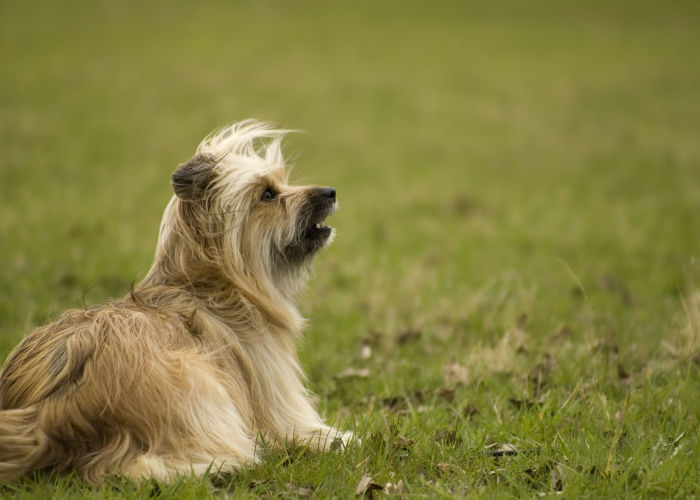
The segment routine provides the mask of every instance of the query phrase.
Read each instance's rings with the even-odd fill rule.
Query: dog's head
[[[332,241],[335,231],[323,222],[337,207],[336,190],[329,187],[289,185],[280,142],[286,132],[255,121],[246,121],[228,127],[207,137],[199,146],[193,158],[177,168],[171,177],[175,196],[166,212],[161,233],[161,241],[176,234],[190,249],[192,270],[184,270],[191,276],[202,261],[229,274],[266,286],[276,286],[285,295],[293,294],[299,287],[303,272],[317,252]]]

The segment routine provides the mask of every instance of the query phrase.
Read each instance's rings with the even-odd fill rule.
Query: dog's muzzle
[[[331,226],[325,225],[324,220],[335,211],[337,204],[335,189],[330,187],[313,188],[309,191],[305,204],[299,215],[298,234],[295,242],[284,250],[287,258],[292,259],[303,258],[313,254],[324,246],[334,230]]]

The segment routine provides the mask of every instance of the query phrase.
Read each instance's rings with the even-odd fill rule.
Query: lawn
[[[631,1],[377,2],[276,2],[3,2],[0,18],[0,360],[27,332],[68,309],[121,296],[150,268],[160,217],[170,195],[169,175],[207,132],[228,122],[253,117],[308,132],[290,137],[286,148],[295,165],[293,179],[336,187],[341,208],[330,222],[339,230],[335,243],[321,254],[300,308],[310,320],[299,354],[327,420],[356,432],[363,442],[341,452],[316,455],[302,449],[266,452],[263,464],[224,478],[184,478],[172,485],[113,480],[98,488],[75,479],[40,476],[0,486],[0,495],[24,498],[99,498],[352,497],[356,494],[433,498],[469,496],[660,497],[700,497],[700,116],[700,3]]]

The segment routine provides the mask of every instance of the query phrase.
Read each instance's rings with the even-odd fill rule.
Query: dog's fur
[[[332,240],[334,229],[318,224],[336,208],[335,191],[329,188],[289,186],[280,144],[285,132],[249,119],[206,137],[190,161],[179,166],[172,176],[174,195],[163,215],[154,264],[144,279],[126,297],[94,307],[67,311],[56,321],[33,331],[11,352],[0,375],[0,479],[8,480],[37,470],[74,471],[91,482],[100,482],[106,475],[119,474],[134,478],[153,477],[166,480],[180,474],[226,471],[257,460],[260,441],[276,447],[292,442],[323,450],[351,437],[324,424],[304,387],[294,341],[304,322],[294,303],[306,280],[313,255]]]

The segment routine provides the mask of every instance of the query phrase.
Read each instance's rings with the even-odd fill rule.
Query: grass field
[[[178,163],[189,158],[201,136],[228,122],[253,117],[309,132],[290,138],[287,150],[297,159],[293,178],[337,187],[341,209],[330,222],[339,229],[335,243],[323,252],[300,308],[311,321],[299,354],[327,419],[362,436],[362,443],[341,453],[315,455],[301,449],[267,453],[264,463],[227,478],[184,478],[172,486],[115,480],[96,488],[73,478],[38,477],[0,486],[0,495],[24,498],[135,497],[177,498],[354,496],[364,476],[376,483],[359,493],[434,498],[459,496],[700,497],[700,89],[699,2],[554,1],[522,2],[280,2],[203,2],[3,2],[0,11],[0,360],[31,329],[67,309],[123,295],[149,268],[162,211],[170,196],[169,175]]]

